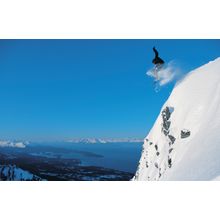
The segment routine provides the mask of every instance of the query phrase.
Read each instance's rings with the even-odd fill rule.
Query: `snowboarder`
[[[155,47],[153,47],[153,50],[155,54],[155,58],[152,60],[152,64],[153,62],[155,65],[159,65],[157,64],[161,65],[165,63],[164,62],[159,56],[159,54]]]
[[[159,56],[159,54],[155,47],[153,47],[153,50],[155,54],[155,57],[152,61],[152,62],[155,66],[154,69],[154,73],[156,80],[160,80],[158,78],[158,72],[163,66],[164,62]]]

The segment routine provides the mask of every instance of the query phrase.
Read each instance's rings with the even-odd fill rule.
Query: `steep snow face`
[[[146,138],[144,142],[142,153],[138,168],[134,180],[208,180],[219,179],[220,173],[220,58],[219,58],[191,72],[180,82],[176,86],[162,108],[160,113],[152,129]]]

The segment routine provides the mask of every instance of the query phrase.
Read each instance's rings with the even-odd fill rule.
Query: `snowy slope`
[[[17,167],[14,165],[0,165],[0,180],[15,181],[29,181],[38,180],[36,181],[42,180],[41,178],[37,176],[32,174],[29,172]]]
[[[144,142],[142,154],[134,180],[206,180],[219,179],[220,173],[220,58],[219,58],[191,72],[180,82],[176,86],[162,108],[160,113],[153,127]]]

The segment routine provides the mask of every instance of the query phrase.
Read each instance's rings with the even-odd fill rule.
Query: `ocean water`
[[[39,143],[32,144],[33,151],[32,155],[39,156],[51,157],[55,157],[73,159],[81,159],[81,166],[97,166],[114,169],[122,171],[130,172],[134,173],[136,171],[139,159],[141,155],[142,143],[120,143],[92,144],[76,143],[57,142],[55,143],[43,143],[39,144]],[[38,149],[37,154],[34,150],[36,148],[41,149],[40,152]]]

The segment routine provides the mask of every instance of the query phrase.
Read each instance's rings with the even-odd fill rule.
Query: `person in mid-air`
[[[159,54],[155,47],[153,47],[153,50],[155,54],[155,57],[152,61],[152,62],[155,66],[154,70],[156,71],[154,71],[156,79],[158,80],[158,71],[162,68],[164,63],[165,63],[159,56]]]
[[[153,63],[156,65],[160,65],[164,64],[164,62],[159,56],[159,54],[155,47],[153,47],[153,50],[155,54],[155,58],[152,60],[152,64]]]

